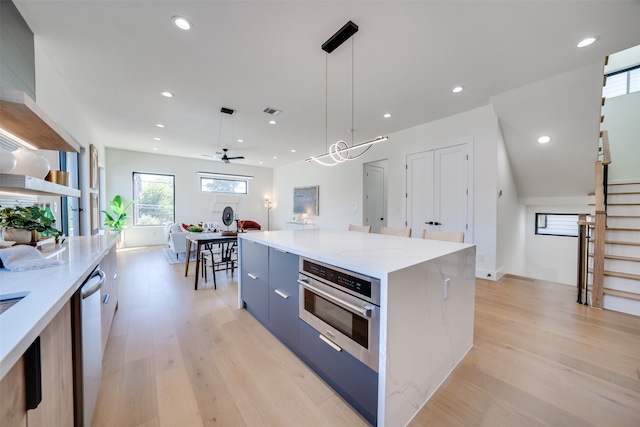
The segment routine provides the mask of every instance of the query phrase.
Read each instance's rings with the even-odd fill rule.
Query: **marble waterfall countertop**
[[[401,270],[405,268],[468,248],[474,245],[414,238],[400,238],[393,236],[342,230],[314,228],[314,229],[272,231],[240,233],[239,237],[320,261],[373,277],[381,278],[394,271]]]
[[[64,265],[38,270],[19,272],[13,272],[0,267],[0,297],[15,294],[27,294],[23,299],[0,315],[0,379],[2,379],[20,357],[81,285],[85,279],[109,250],[115,250],[116,235],[97,235],[95,236],[71,237],[62,245],[56,245],[53,250],[43,246],[43,255],[47,256],[48,251],[51,258],[65,261]]]

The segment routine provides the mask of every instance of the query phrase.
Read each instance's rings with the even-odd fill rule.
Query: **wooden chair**
[[[214,282],[214,289],[217,289],[216,276],[216,271],[231,269],[232,278],[237,262],[236,243],[219,243],[216,248],[209,244],[201,253],[202,273],[206,284],[207,280],[207,264],[210,264]]]
[[[350,224],[348,230],[351,231],[356,231],[360,232],[369,233],[371,232],[371,226],[360,226],[352,224]]]
[[[411,229],[396,228],[382,227],[381,226],[381,230],[380,234],[388,235],[392,235],[406,237],[411,237]]]
[[[422,238],[425,239],[445,241],[464,243],[464,232],[444,232],[423,230]]]

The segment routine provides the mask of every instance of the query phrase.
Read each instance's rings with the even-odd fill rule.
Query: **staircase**
[[[606,226],[604,248],[603,308],[640,316],[640,182],[623,184],[608,184],[608,189],[606,213]],[[594,249],[592,239],[589,243],[589,255],[588,283],[593,284]]]

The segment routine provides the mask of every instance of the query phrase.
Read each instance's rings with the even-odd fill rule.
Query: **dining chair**
[[[433,231],[423,230],[422,238],[425,239],[445,241],[464,243],[464,232],[447,232]]]
[[[215,249],[212,244],[201,253],[202,272],[206,284],[207,281],[207,264],[209,264],[211,269],[214,283],[214,289],[217,289],[216,276],[216,271],[227,270],[231,269],[232,278],[237,264],[237,258],[236,243],[219,243]]]
[[[411,228],[406,229],[402,228],[397,228],[381,227],[381,231],[380,234],[407,237],[411,237]]]
[[[351,231],[356,231],[360,232],[369,233],[371,232],[371,226],[362,226],[351,224],[349,224],[348,230]]]

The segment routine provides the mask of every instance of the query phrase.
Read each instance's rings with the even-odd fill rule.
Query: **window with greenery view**
[[[247,194],[248,184],[246,180],[223,179],[219,178],[201,177],[201,191],[220,193],[243,194]]]
[[[145,226],[162,225],[168,221],[175,222],[175,176],[171,175],[133,172],[133,199],[138,201],[134,206],[133,218],[134,216],[134,226]]]

